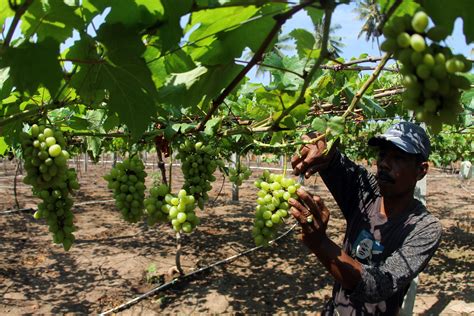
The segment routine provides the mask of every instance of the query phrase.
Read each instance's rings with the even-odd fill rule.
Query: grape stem
[[[199,123],[195,129],[197,131],[203,131],[207,122],[229,94],[233,91],[245,76],[262,58],[266,50],[272,43],[274,38],[278,33],[285,22],[296,13],[305,7],[312,4],[315,0],[309,0],[293,7],[286,12],[275,16],[275,24],[249,62],[242,70],[222,92],[217,98],[213,100],[211,109],[207,113],[205,117]]]
[[[271,126],[272,130],[279,130],[280,126],[279,125],[284,118],[291,113],[291,111],[301,104],[304,103],[306,91],[309,85],[317,71],[320,67],[323,62],[328,56],[328,47],[329,35],[331,23],[331,19],[334,8],[333,6],[329,6],[329,7],[325,9],[324,23],[323,26],[323,36],[322,36],[320,53],[315,63],[309,71],[310,72],[305,72],[305,78],[300,91],[298,97],[292,105],[284,109],[279,117],[275,119],[275,120]]]
[[[11,8],[16,11],[15,12],[15,16],[14,16],[11,24],[7,34],[3,43],[3,46],[1,52],[2,54],[9,45],[13,37],[16,27],[17,27],[22,15],[23,15],[31,4],[32,4],[33,0],[26,0],[22,5],[16,8]]]
[[[369,78],[357,92],[353,98],[349,106],[341,117],[346,118],[353,110],[359,101],[370,86],[377,78],[385,65],[390,58],[392,54],[388,53],[383,56],[383,57],[381,61]]]
[[[184,272],[181,266],[180,257],[181,256],[182,240],[181,236],[179,232],[177,232],[176,235],[176,251],[175,262],[178,273],[179,271],[180,276],[184,276]]]

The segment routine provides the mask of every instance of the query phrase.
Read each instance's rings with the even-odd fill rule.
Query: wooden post
[[[232,201],[239,201],[239,187],[234,183],[232,183]],[[240,160],[240,156],[236,153],[233,153],[231,158],[232,164],[231,162],[232,167],[237,169]]]

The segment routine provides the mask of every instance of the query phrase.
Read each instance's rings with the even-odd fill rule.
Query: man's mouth
[[[387,173],[383,171],[381,171],[376,174],[377,181],[382,182],[395,183],[395,180]]]

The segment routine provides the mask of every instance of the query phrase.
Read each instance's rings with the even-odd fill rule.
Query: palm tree
[[[337,31],[341,29],[341,25],[335,24],[330,27],[329,31],[329,35],[327,47],[328,51],[332,56],[336,58],[340,56],[342,52],[342,48],[346,45],[342,42],[342,37],[333,35]],[[322,44],[323,36],[323,19],[320,22],[314,25],[314,34],[316,46],[315,49],[320,49]]]
[[[378,7],[377,0],[357,0],[357,6],[354,10],[358,15],[359,20],[365,21],[363,27],[358,35],[358,39],[364,32],[367,40],[372,39],[372,41],[380,35],[378,32],[377,27],[381,20],[382,16]]]

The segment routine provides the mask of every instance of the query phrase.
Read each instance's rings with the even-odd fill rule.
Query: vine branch
[[[202,131],[204,129],[205,125],[225,99],[252,68],[262,59],[263,55],[267,49],[270,45],[273,39],[277,34],[281,28],[284,23],[292,16],[299,11],[310,4],[316,0],[309,0],[311,1],[306,1],[292,8],[288,11],[284,13],[275,16],[276,23],[275,24],[257,51],[247,65],[242,70],[222,92],[212,103],[212,106],[204,118],[197,126],[195,130],[198,131]]]
[[[357,92],[355,96],[353,98],[349,106],[346,110],[342,117],[345,118],[352,112],[356,105],[370,86],[377,78],[385,65],[390,58],[391,54],[387,52],[383,57],[376,69],[369,78]]]
[[[3,43],[2,52],[8,47],[13,37],[16,27],[17,27],[22,15],[27,11],[28,7],[32,4],[33,0],[25,0],[25,2],[15,10],[15,14],[7,34]]]
[[[383,28],[386,23],[395,12],[398,7],[400,6],[403,1],[404,0],[396,0],[386,13],[382,15],[382,19],[378,26],[377,25],[377,30],[378,34],[382,34]]]
[[[273,122],[272,127],[273,130],[278,130],[281,120],[289,114],[296,107],[304,102],[304,96],[309,85],[314,75],[319,68],[323,61],[328,55],[328,46],[329,36],[331,21],[332,14],[334,7],[329,8],[325,9],[325,15],[323,29],[323,35],[322,39],[320,55],[311,69],[308,73],[307,73],[298,97],[292,105],[282,111],[281,115]]]

